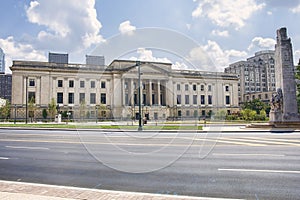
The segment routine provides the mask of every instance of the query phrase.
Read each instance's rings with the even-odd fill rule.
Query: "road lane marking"
[[[7,148],[22,149],[38,150],[49,150],[49,148],[41,147],[33,147],[19,146],[4,146]]]
[[[247,138],[256,140],[265,141],[270,141],[281,142],[285,142],[295,144],[300,144],[300,140],[293,139],[281,138],[283,139],[279,138],[267,138],[251,137],[247,137]]]
[[[254,172],[269,173],[279,173],[300,174],[300,171],[296,171],[282,170],[270,170],[254,169],[225,169],[219,168],[218,171],[227,171],[242,172]]]
[[[0,160],[7,160],[11,158],[4,157],[0,157]]]
[[[213,155],[220,156],[264,156],[279,157],[283,157],[286,155],[282,154],[251,154],[243,153],[245,154],[241,153],[235,153],[237,154],[233,153],[232,154],[230,153],[213,153]]]
[[[254,139],[247,139],[233,138],[227,139],[226,137],[226,140],[230,140],[237,141],[247,142],[251,143],[252,142],[254,144],[271,145],[273,144],[276,145],[276,144],[281,145],[299,146],[300,146],[300,144],[291,143],[287,142],[283,142],[269,141],[260,141],[260,138]],[[223,138],[220,139],[223,140]]]

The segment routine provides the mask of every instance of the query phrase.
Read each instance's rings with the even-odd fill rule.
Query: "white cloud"
[[[44,53],[44,52],[36,50],[33,46],[28,44],[24,44],[16,42],[12,36],[10,36],[5,39],[0,39],[0,45],[3,50],[5,54],[6,66],[6,72],[10,72],[9,68],[12,64],[12,60],[19,60],[17,59],[23,60],[42,61],[46,61],[47,59]]]
[[[276,42],[274,39],[270,38],[255,37],[252,41],[248,48],[249,52],[250,51],[254,49],[274,49],[274,44],[275,46]]]
[[[225,50],[221,49],[221,48],[217,42],[209,40],[207,44],[207,45],[202,46],[202,48],[208,55],[214,64],[215,66],[215,70],[219,70],[217,71],[223,70],[223,68],[228,66],[232,61],[231,59],[236,58],[240,58],[240,59],[244,58],[248,55],[247,52],[243,51],[231,50]],[[212,69],[209,70],[213,70],[213,67]]]
[[[227,0],[206,0],[198,2],[198,6],[192,13],[193,18],[205,17],[209,18],[213,23],[221,27],[225,27],[232,26],[236,28],[234,29],[239,29],[245,25],[245,21],[249,19],[252,15],[255,12],[262,9],[266,5],[263,3],[257,4],[255,0],[243,0],[239,1]]]
[[[298,6],[290,9],[292,13],[300,13],[300,3]]]
[[[136,27],[131,25],[130,21],[127,20],[127,21],[122,22],[119,26],[119,31],[122,33],[120,34],[132,35],[136,29]]]
[[[270,11],[267,12],[268,15],[272,15],[273,13]]]
[[[154,57],[153,54],[152,50],[147,49],[143,48],[138,48],[137,50],[138,58],[136,57],[131,57],[130,60],[134,60],[147,61],[158,62],[169,63],[173,63],[167,58],[162,58]]]
[[[213,29],[212,34],[216,36],[227,37],[229,36],[229,32],[225,30],[226,31],[214,30]]]
[[[37,24],[41,26],[45,26],[47,28],[38,34],[38,44],[45,49],[61,47],[62,50],[73,51],[77,51],[83,48],[87,48],[94,44],[104,41],[103,37],[100,35],[101,23],[98,21],[95,7],[95,0],[84,1],[76,0],[67,0],[63,1],[59,0],[53,0],[49,1],[45,0],[34,0],[36,1],[31,1],[29,7],[26,8],[26,12],[29,22]]]
[[[294,65],[297,65],[300,61],[300,50],[296,50],[294,53]]]

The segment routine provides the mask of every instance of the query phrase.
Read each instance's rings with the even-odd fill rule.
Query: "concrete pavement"
[[[216,200],[221,198],[210,198],[192,197],[186,196],[164,195],[159,194],[137,193],[132,192],[112,191],[106,190],[90,189],[71,187],[61,186],[57,186],[42,184],[27,183],[7,181],[0,181],[0,199],[3,200],[61,200],[124,200],[122,199],[131,200],[194,200]]]

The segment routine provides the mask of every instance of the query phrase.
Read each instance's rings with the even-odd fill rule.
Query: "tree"
[[[36,108],[35,99],[36,98],[32,97],[29,99],[28,106],[29,116],[31,120],[32,123],[33,121],[34,116],[35,118],[35,112]]]
[[[297,97],[298,111],[299,114],[300,110],[300,60],[299,58],[299,62],[297,66],[296,65],[296,70],[295,74],[297,89],[296,93]]]
[[[53,121],[55,117],[57,110],[56,106],[57,108],[57,106],[55,102],[55,100],[53,97],[50,102],[50,104],[48,104],[48,109],[51,120]]]
[[[47,109],[43,109],[42,111],[42,115],[45,121],[47,118],[48,114]]]
[[[257,115],[256,111],[249,109],[243,109],[241,112],[241,116],[243,120],[249,121],[254,120],[256,115]]]
[[[11,106],[9,101],[7,99],[6,102],[4,106],[0,108],[0,112],[1,118],[8,119],[10,115],[10,108]]]
[[[268,105],[259,99],[254,99],[250,101],[244,103],[242,107],[243,109],[247,109],[256,111],[256,114],[259,114],[261,110],[265,110],[266,111],[268,109]]]

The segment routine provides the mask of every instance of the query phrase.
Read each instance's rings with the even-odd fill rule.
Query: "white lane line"
[[[253,169],[225,169],[219,168],[218,171],[227,171],[242,172],[254,172],[269,173],[287,173],[300,174],[300,171],[296,171],[280,170],[269,170]]]
[[[0,160],[7,160],[11,158],[4,157],[0,157]]]
[[[49,150],[49,148],[41,147],[33,147],[19,146],[4,146],[7,148],[24,149],[37,150]]]
[[[238,153],[234,154],[236,153],[213,153],[213,155],[220,156],[266,156],[279,157],[283,157],[286,155],[282,154],[250,154],[244,153],[246,154]]]

